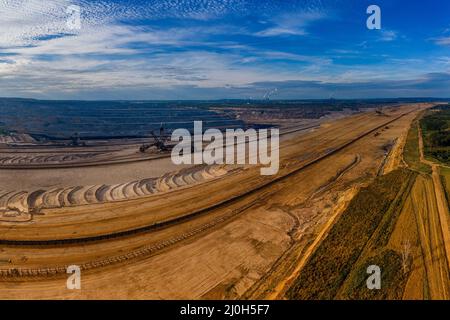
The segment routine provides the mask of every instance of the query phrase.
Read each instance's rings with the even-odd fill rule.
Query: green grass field
[[[400,267],[398,254],[384,249],[397,218],[406,196],[417,174],[407,169],[398,169],[386,175],[378,177],[367,187],[362,189],[354,198],[308,261],[299,276],[288,290],[286,294],[288,299],[334,299],[350,273],[355,274],[351,271],[359,266],[354,266],[371,238],[370,244],[377,253],[376,257],[367,258],[377,260],[387,270],[391,270],[390,275],[385,275],[387,281],[397,287],[405,284],[405,279],[395,277]],[[352,284],[352,291],[343,295],[347,298],[365,297],[362,292],[357,292]],[[359,269],[354,279],[350,279],[355,286],[362,281],[362,274]],[[398,297],[398,291],[372,293],[371,294],[383,294],[393,298]],[[363,274],[367,279],[367,274]]]
[[[420,124],[423,136],[424,146],[424,153],[425,157],[435,162],[438,162],[446,165],[450,165],[450,107],[446,106],[440,106],[427,111],[424,117],[420,120]]]

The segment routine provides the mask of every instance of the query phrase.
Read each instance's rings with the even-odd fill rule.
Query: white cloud
[[[357,79],[368,79],[414,75],[416,63],[403,63],[392,61],[383,67],[369,66],[335,66],[331,58],[314,56],[286,51],[264,50],[243,42],[220,41],[210,35],[242,34],[247,37],[252,36],[266,37],[295,35],[300,36],[307,35],[313,23],[327,17],[323,11],[317,9],[292,11],[288,14],[276,14],[266,19],[265,28],[256,34],[250,32],[245,26],[221,25],[216,21],[206,24],[202,21],[198,24],[192,23],[185,27],[158,28],[157,24],[144,26],[136,23],[122,24],[122,20],[129,21],[172,17],[191,19],[210,19],[233,12],[251,12],[254,8],[243,8],[244,1],[237,0],[209,1],[149,1],[135,6],[125,7],[107,1],[33,0],[0,0],[0,96],[37,94],[44,95],[71,93],[75,94],[96,91],[145,92],[154,88],[168,90],[172,88],[216,88],[234,86],[245,86],[250,83],[269,80],[282,81],[293,79],[348,82]],[[82,29],[74,31],[66,27],[67,14],[65,9],[73,3],[81,5],[82,15]],[[382,41],[392,41],[399,36],[395,31],[387,30],[382,33]],[[347,50],[335,53],[360,53]],[[435,65],[427,65],[431,71]],[[266,11],[271,12],[270,8],[264,7]]]
[[[302,36],[307,34],[306,27],[315,21],[323,19],[326,15],[320,11],[308,11],[304,12],[300,12],[278,15],[270,19],[271,24],[272,26],[260,31],[254,34],[257,36],[265,37],[269,37],[284,35],[293,35]]]
[[[144,16],[151,18],[173,15],[200,19],[203,11],[213,15],[223,13],[228,9],[238,10],[240,4],[232,5],[226,1],[207,1],[199,8],[185,1],[173,1],[169,2],[155,1],[154,5],[133,6],[128,9],[103,1],[78,1],[82,12],[82,28],[74,32],[68,29],[66,23],[67,16],[66,8],[75,2],[67,0],[20,0],[14,1],[0,0],[0,27],[6,27],[7,32],[0,32],[0,44],[3,56],[0,63],[1,87],[4,92],[57,92],[93,89],[167,87],[181,85],[194,85],[204,87],[223,86],[231,82],[236,86],[269,78],[282,81],[292,77],[292,71],[275,72],[266,68],[260,68],[256,65],[266,58],[298,61],[321,64],[325,61],[311,57],[281,52],[253,52],[254,57],[244,57],[237,52],[243,51],[250,52],[254,49],[248,46],[230,43],[209,43],[206,39],[212,34],[246,33],[247,32],[227,25],[213,25],[206,27],[196,27],[160,29],[147,26],[125,25],[117,21],[124,19],[138,19]],[[279,22],[287,29],[283,33],[293,32],[318,17],[315,13],[294,16],[283,16]],[[196,45],[222,48],[228,52],[220,53],[199,49],[167,51],[163,47],[182,48]],[[129,46],[141,43],[145,46]]]
[[[121,20],[158,19],[170,17],[174,18],[205,19],[213,18],[234,10],[242,10],[242,5],[236,0],[206,1],[184,1],[180,0],[164,1],[148,1],[130,5],[114,3],[110,1],[68,0],[0,0],[0,47],[9,47],[35,45],[40,39],[65,34],[78,34],[78,31],[70,29],[67,25],[69,15],[66,11],[69,6],[77,5],[81,8],[82,20],[82,28],[92,32],[92,27],[107,26],[116,23]]]
[[[50,0],[46,1],[26,0],[0,0],[0,47],[10,47],[32,45],[36,43],[40,37],[47,36],[52,36],[69,32],[65,22],[66,16],[65,10],[71,3],[66,0]]]
[[[443,46],[450,46],[450,37],[440,37],[442,38],[437,38],[433,39],[436,44]]]
[[[283,35],[295,35],[302,36],[307,34],[307,33],[304,29],[300,28],[292,28],[276,27],[272,27],[274,28],[269,28],[256,33],[254,34],[257,36],[265,37],[269,37]]]
[[[381,35],[379,39],[379,41],[383,41],[388,42],[396,40],[398,37],[398,32],[391,30],[381,30]]]

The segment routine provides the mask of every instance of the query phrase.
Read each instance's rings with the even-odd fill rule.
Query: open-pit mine
[[[0,298],[5,299],[359,299],[449,299],[449,221],[448,205],[437,165],[424,158],[418,121],[436,102],[399,102],[334,110],[309,118],[303,112],[272,115],[259,107],[253,110],[229,105],[201,109],[200,117],[212,117],[224,128],[229,120],[235,128],[240,125],[267,127],[274,125],[280,128],[279,171],[275,176],[260,175],[261,166],[248,164],[176,165],[172,163],[162,127],[154,136],[142,137],[148,128],[127,137],[101,137],[94,131],[83,140],[81,124],[77,136],[67,132],[66,137],[42,133],[40,125],[23,125],[21,130],[5,130],[0,136]],[[369,290],[366,285],[368,265],[378,265],[382,271],[382,290]],[[81,273],[81,289],[67,289],[68,266],[78,266]],[[5,115],[4,127],[14,123],[14,118]],[[49,127],[56,132],[65,125],[60,123]]]

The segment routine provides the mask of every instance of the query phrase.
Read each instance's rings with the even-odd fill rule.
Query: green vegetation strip
[[[405,161],[409,167],[413,170],[424,173],[431,174],[432,172],[431,167],[425,164],[420,161],[420,153],[418,137],[418,125],[417,121],[414,121],[408,133],[407,139],[405,145],[403,155]]]
[[[384,249],[371,256],[363,257],[360,262],[355,266],[346,282],[347,285],[344,291],[339,297],[341,299],[366,300],[388,300],[401,299],[409,276],[409,273],[403,271],[402,256],[396,251],[389,249]],[[381,288],[378,290],[369,290],[366,283],[368,276],[367,267],[371,265],[375,265],[380,267],[381,273]],[[409,264],[412,263],[411,258],[409,258]]]
[[[441,105],[435,107],[427,112],[426,116],[420,120],[420,124],[422,131],[424,143],[424,156],[435,161],[448,165],[450,165],[450,105]]]
[[[403,194],[417,175],[408,169],[398,169],[386,175],[378,177],[367,187],[362,189],[353,199],[340,218],[332,228],[327,236],[313,254],[296,280],[286,293],[289,299],[331,299],[335,297],[341,287],[357,261],[366,245],[383,220],[385,214],[398,209],[403,198]],[[386,251],[381,253],[381,260],[391,262],[391,267],[397,269],[398,259],[395,253]],[[389,223],[384,230],[391,232],[393,228]],[[384,244],[385,240],[381,239],[375,243]]]
[[[387,249],[391,235],[394,230],[405,203],[415,182],[417,173],[412,173],[409,179],[403,183],[401,188],[396,198],[391,204],[389,208],[384,214],[382,220],[363,250],[357,262],[349,274],[337,297],[341,299],[401,299],[409,274],[409,266],[412,262],[411,257],[406,257],[407,261],[403,261],[401,253]],[[368,276],[367,267],[371,265],[378,265],[382,271],[381,278],[382,286],[380,290],[368,290],[365,282]],[[403,269],[403,262],[405,262],[408,266],[407,270]]]
[[[384,213],[383,218],[380,224],[374,234],[371,241],[371,250],[379,249],[388,245],[391,233],[393,232],[397,221],[401,213],[404,204],[407,199],[414,184],[417,173],[413,172],[412,171],[408,179],[401,182],[402,183],[397,182],[400,186],[400,190],[397,197],[391,204],[388,210]]]

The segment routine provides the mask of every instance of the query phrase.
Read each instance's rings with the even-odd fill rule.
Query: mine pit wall
[[[165,175],[157,179],[145,179],[122,184],[114,185],[81,186],[65,188],[56,188],[49,190],[39,190],[32,192],[18,191],[0,192],[0,221],[14,222],[14,217],[13,212],[17,212],[17,216],[27,215],[39,213],[43,209],[68,207],[81,205],[120,201],[142,197],[186,187],[221,177],[232,172],[235,173],[239,170],[231,166],[219,165],[213,166],[199,166],[173,173]]]

